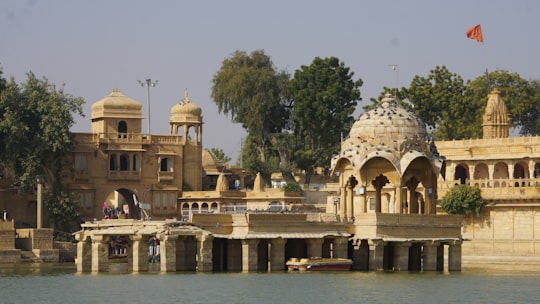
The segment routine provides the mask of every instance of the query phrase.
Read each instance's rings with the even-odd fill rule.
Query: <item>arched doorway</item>
[[[104,217],[108,218],[117,219],[127,218],[132,219],[141,219],[141,211],[139,203],[140,201],[136,193],[129,189],[124,188],[120,188],[112,192],[105,198],[103,206],[103,211]]]

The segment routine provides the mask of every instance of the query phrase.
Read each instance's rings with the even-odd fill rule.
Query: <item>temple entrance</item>
[[[139,206],[139,199],[136,193],[128,189],[120,188],[109,194],[104,201],[102,209],[103,214],[103,218],[110,219],[141,219],[141,210]]]

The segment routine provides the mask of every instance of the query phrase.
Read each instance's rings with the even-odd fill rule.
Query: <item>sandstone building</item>
[[[160,238],[162,250],[161,271],[194,270],[244,271],[285,270],[285,260],[296,257],[352,258],[354,269],[435,270],[461,270],[461,235],[459,218],[435,213],[437,177],[444,162],[433,143],[429,141],[424,125],[412,114],[401,107],[388,95],[377,108],[360,117],[353,127],[332,167],[339,176],[339,196],[330,197],[326,212],[297,212],[292,208],[303,204],[303,195],[265,187],[259,175],[255,177],[252,189],[240,191],[231,185],[229,178],[244,177],[242,172],[219,172],[218,165],[207,160],[202,168],[202,146],[201,111],[186,98],[171,110],[171,134],[166,136],[142,135],[140,131],[140,109],[135,102],[116,91],[92,106],[92,134],[77,134],[79,144],[74,154],[75,164],[72,187],[97,202],[87,204],[87,214],[96,217],[102,214],[100,201],[128,210],[131,219],[94,221],[83,224],[84,229],[78,232],[78,271],[106,272],[108,262],[107,247],[114,235],[130,239],[127,250],[129,269],[136,271],[147,271],[145,241],[154,234]],[[152,217],[178,219],[161,222],[137,220],[135,209],[139,200],[143,201]],[[203,169],[213,176],[203,191],[202,175]],[[193,136],[175,132],[179,127],[196,129]],[[141,192],[133,189],[148,189],[140,199]],[[443,259],[446,250],[448,257],[446,268]]]
[[[465,184],[481,188],[482,197],[489,202],[484,209],[482,216],[466,218],[463,225],[463,236],[471,241],[464,242],[463,253],[468,262],[479,262],[538,263],[540,256],[540,137],[509,137],[510,129],[510,116],[498,90],[494,89],[489,95],[483,119],[483,138],[477,139],[435,142],[439,152],[446,157],[446,180],[439,180],[438,198],[444,196],[455,184]]]

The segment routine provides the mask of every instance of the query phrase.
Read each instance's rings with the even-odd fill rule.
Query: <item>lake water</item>
[[[184,273],[162,274],[155,272],[140,274],[128,274],[120,272],[96,275],[88,274],[76,274],[75,266],[71,264],[26,264],[0,266],[0,303],[109,303],[113,304],[130,303],[236,303],[308,303],[312,304],[321,303],[339,304],[346,303],[534,303],[540,300],[540,270],[511,267],[500,269],[465,268],[460,273],[414,272],[326,272],[232,273]]]

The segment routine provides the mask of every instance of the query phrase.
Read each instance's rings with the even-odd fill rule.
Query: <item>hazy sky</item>
[[[241,126],[231,123],[230,117],[220,114],[210,97],[212,76],[220,69],[223,60],[237,50],[251,52],[261,48],[271,57],[276,68],[292,73],[302,65],[309,65],[315,57],[336,56],[355,72],[354,79],[361,78],[364,82],[361,91],[363,100],[355,113],[356,119],[362,111],[361,106],[380,93],[384,86],[408,86],[415,75],[427,76],[436,65],[444,65],[467,80],[476,78],[487,69],[501,69],[519,73],[524,79],[540,79],[540,1],[470,1],[359,1],[320,1],[316,0],[260,1],[140,1],[134,0],[48,1],[0,0],[0,63],[6,78],[14,77],[17,82],[25,82],[28,70],[58,85],[64,83],[66,92],[85,99],[85,117],[78,117],[74,132],[90,132],[90,106],[110,93],[113,87],[119,87],[124,94],[143,104],[143,131],[147,132],[147,89],[140,86],[137,80],[151,79],[159,81],[156,87],[151,89],[151,133],[167,134],[171,107],[182,99],[187,88],[191,100],[203,109],[203,143],[205,148],[221,148],[235,160],[240,150],[241,137],[246,136]],[[480,23],[483,29],[484,44],[465,38],[466,29]],[[390,64],[399,64],[399,70],[392,70]]]

